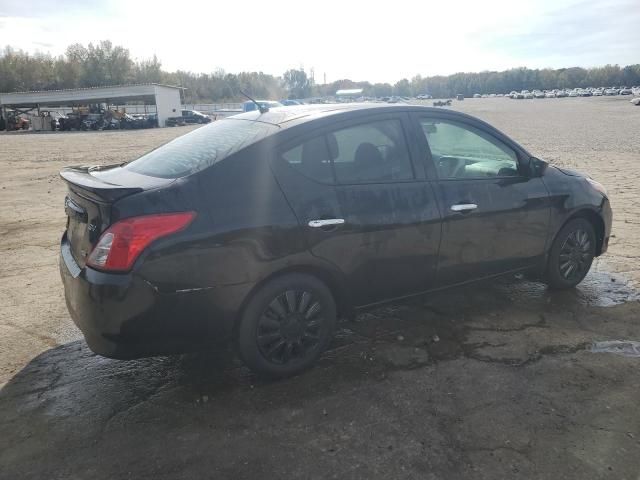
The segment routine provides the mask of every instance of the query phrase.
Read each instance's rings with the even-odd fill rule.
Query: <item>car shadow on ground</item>
[[[549,292],[543,285],[519,279],[490,282],[379,308],[342,323],[332,345],[316,367],[296,377],[276,382],[258,378],[241,365],[229,351],[126,361],[109,360],[93,354],[81,340],[50,349],[35,358],[0,390],[0,462],[9,478],[123,478],[273,477],[314,478],[452,478],[553,477],[553,471],[567,478],[632,477],[637,473],[629,453],[640,448],[637,416],[629,399],[638,385],[637,360],[591,353],[588,346],[597,339],[640,338],[640,328],[633,319],[639,311],[636,293],[617,277],[594,272],[577,291]]]

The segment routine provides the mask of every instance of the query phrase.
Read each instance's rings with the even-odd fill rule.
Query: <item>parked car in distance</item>
[[[303,102],[297,100],[289,99],[284,99],[279,102],[284,106],[294,106],[303,105]]]
[[[136,114],[131,114],[130,117],[133,122],[132,128],[154,128],[158,126],[157,114],[152,114],[138,113]],[[207,121],[203,123],[208,123]]]
[[[534,98],[538,99],[542,99],[545,98],[545,93],[539,90],[534,90],[532,93]]]
[[[165,126],[168,127],[182,126],[186,126],[186,122],[182,116],[178,117],[170,117],[165,120]]]
[[[633,95],[633,91],[631,88],[623,87],[619,92],[620,95]]]
[[[614,96],[619,94],[619,90],[615,88],[608,88],[604,90],[604,95],[609,96]]]
[[[182,110],[182,117],[185,123],[203,124],[209,123],[213,120],[209,116],[201,112],[194,110]]]
[[[64,168],[60,175],[69,187],[64,205],[68,223],[61,240],[60,268],[68,310],[94,352],[110,357],[127,358],[211,348],[223,341],[232,341],[241,359],[255,371],[275,377],[295,374],[312,365],[329,342],[337,320],[374,305],[515,272],[541,279],[554,288],[572,288],[585,277],[595,257],[607,251],[612,215],[603,185],[580,173],[547,164],[489,124],[460,112],[412,105],[336,104],[323,106],[305,106],[242,114],[214,122],[180,137],[128,163],[109,166]]]
[[[573,90],[571,90],[568,95],[570,97],[579,97],[580,95],[579,91]]]
[[[268,109],[273,108],[284,106],[280,102],[267,100],[257,100],[257,103],[261,106]],[[243,112],[247,112],[259,110],[257,106],[253,101],[247,101],[243,103]]]

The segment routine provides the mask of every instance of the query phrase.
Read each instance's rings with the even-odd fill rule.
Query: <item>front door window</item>
[[[434,162],[440,179],[465,179],[495,177],[508,177],[519,176],[517,155],[513,149],[488,134],[470,126],[455,122],[437,119],[421,119],[420,124],[427,139],[431,153]]]

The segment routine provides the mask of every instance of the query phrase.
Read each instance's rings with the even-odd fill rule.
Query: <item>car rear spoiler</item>
[[[81,195],[98,202],[113,202],[123,197],[136,193],[141,192],[145,189],[145,185],[135,186],[125,184],[131,182],[124,182],[116,184],[108,182],[91,173],[94,167],[82,166],[76,167],[66,167],[60,171],[60,177],[68,184],[70,189]],[[124,181],[127,178],[128,174],[119,175]],[[140,175],[134,174],[137,178]],[[99,167],[96,171],[100,171]]]

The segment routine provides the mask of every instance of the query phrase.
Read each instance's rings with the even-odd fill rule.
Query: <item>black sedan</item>
[[[123,166],[65,168],[60,174],[69,186],[65,204],[68,221],[61,243],[60,266],[68,309],[92,350],[107,357],[126,358],[187,351],[233,341],[241,358],[254,370],[272,376],[289,376],[311,365],[327,345],[338,318],[376,304],[509,273],[524,272],[557,288],[572,288],[586,276],[594,257],[606,252],[613,217],[605,189],[589,177],[544,163],[490,125],[464,114],[425,107],[345,104],[276,108],[264,114],[256,111],[218,121],[189,133]]]
[[[212,121],[211,117],[200,112],[195,110],[182,110],[182,118],[185,123],[189,123],[202,124],[210,123]]]

